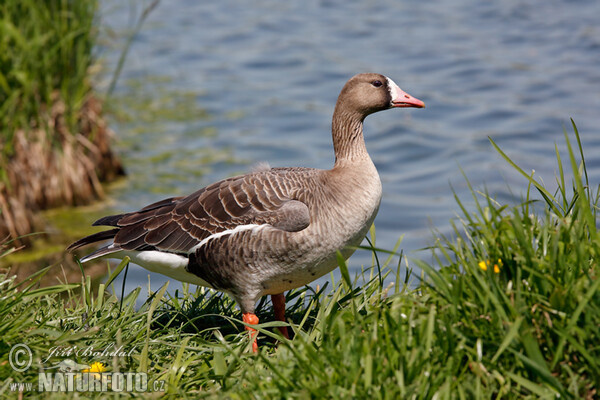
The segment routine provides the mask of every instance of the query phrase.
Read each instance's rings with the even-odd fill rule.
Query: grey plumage
[[[375,218],[381,198],[381,182],[364,144],[362,125],[364,118],[371,113],[393,107],[422,107],[422,102],[408,97],[400,103],[397,93],[408,96],[386,77],[376,74],[362,74],[354,77],[345,85],[338,99],[332,122],[333,141],[336,160],[332,170],[321,170],[306,168],[262,168],[248,174],[218,181],[187,196],[162,200],[135,212],[101,218],[93,224],[115,227],[82,239],[69,246],[69,250],[100,241],[112,239],[110,243],[81,260],[86,261],[100,257],[129,255],[133,261],[149,269],[178,279],[213,287],[230,293],[238,302],[244,312],[253,312],[255,303],[260,296],[279,293],[306,284],[336,267],[335,253],[339,250],[348,258],[353,252],[352,247],[360,243]]]

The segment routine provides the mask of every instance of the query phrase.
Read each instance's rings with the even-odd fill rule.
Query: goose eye
[[[372,82],[372,85],[375,87],[380,87],[384,84],[381,81],[377,80],[376,80]]]

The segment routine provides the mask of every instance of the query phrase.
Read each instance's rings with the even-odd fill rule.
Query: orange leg
[[[257,336],[258,332],[253,328],[249,326],[246,326],[245,329],[249,331],[251,339],[253,339],[252,345],[252,349],[254,353],[258,353]],[[243,313],[243,322],[253,325],[258,325],[259,321],[258,317],[253,313]]]
[[[273,305],[274,311],[275,316],[278,321],[286,322],[285,317],[285,297],[283,293],[272,295],[271,297]],[[287,339],[289,338],[287,327],[277,327],[283,336]]]

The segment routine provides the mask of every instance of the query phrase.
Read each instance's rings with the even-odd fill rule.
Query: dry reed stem
[[[14,154],[6,163],[7,182],[0,182],[0,237],[10,236],[18,244],[26,243],[27,239],[20,236],[42,229],[41,219],[36,216],[37,211],[54,207],[82,205],[103,197],[104,193],[100,182],[113,180],[124,172],[121,164],[110,148],[110,140],[112,135],[101,115],[101,104],[97,99],[90,95],[82,106],[79,115],[79,132],[70,132],[64,121],[65,105],[56,95],[47,120],[47,129],[38,128],[14,132]]]

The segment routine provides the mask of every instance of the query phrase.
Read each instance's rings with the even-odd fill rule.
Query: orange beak
[[[420,108],[425,108],[425,103],[418,99],[405,92],[396,85],[392,83],[391,90],[392,97],[391,104],[391,108],[405,108],[409,107]]]

